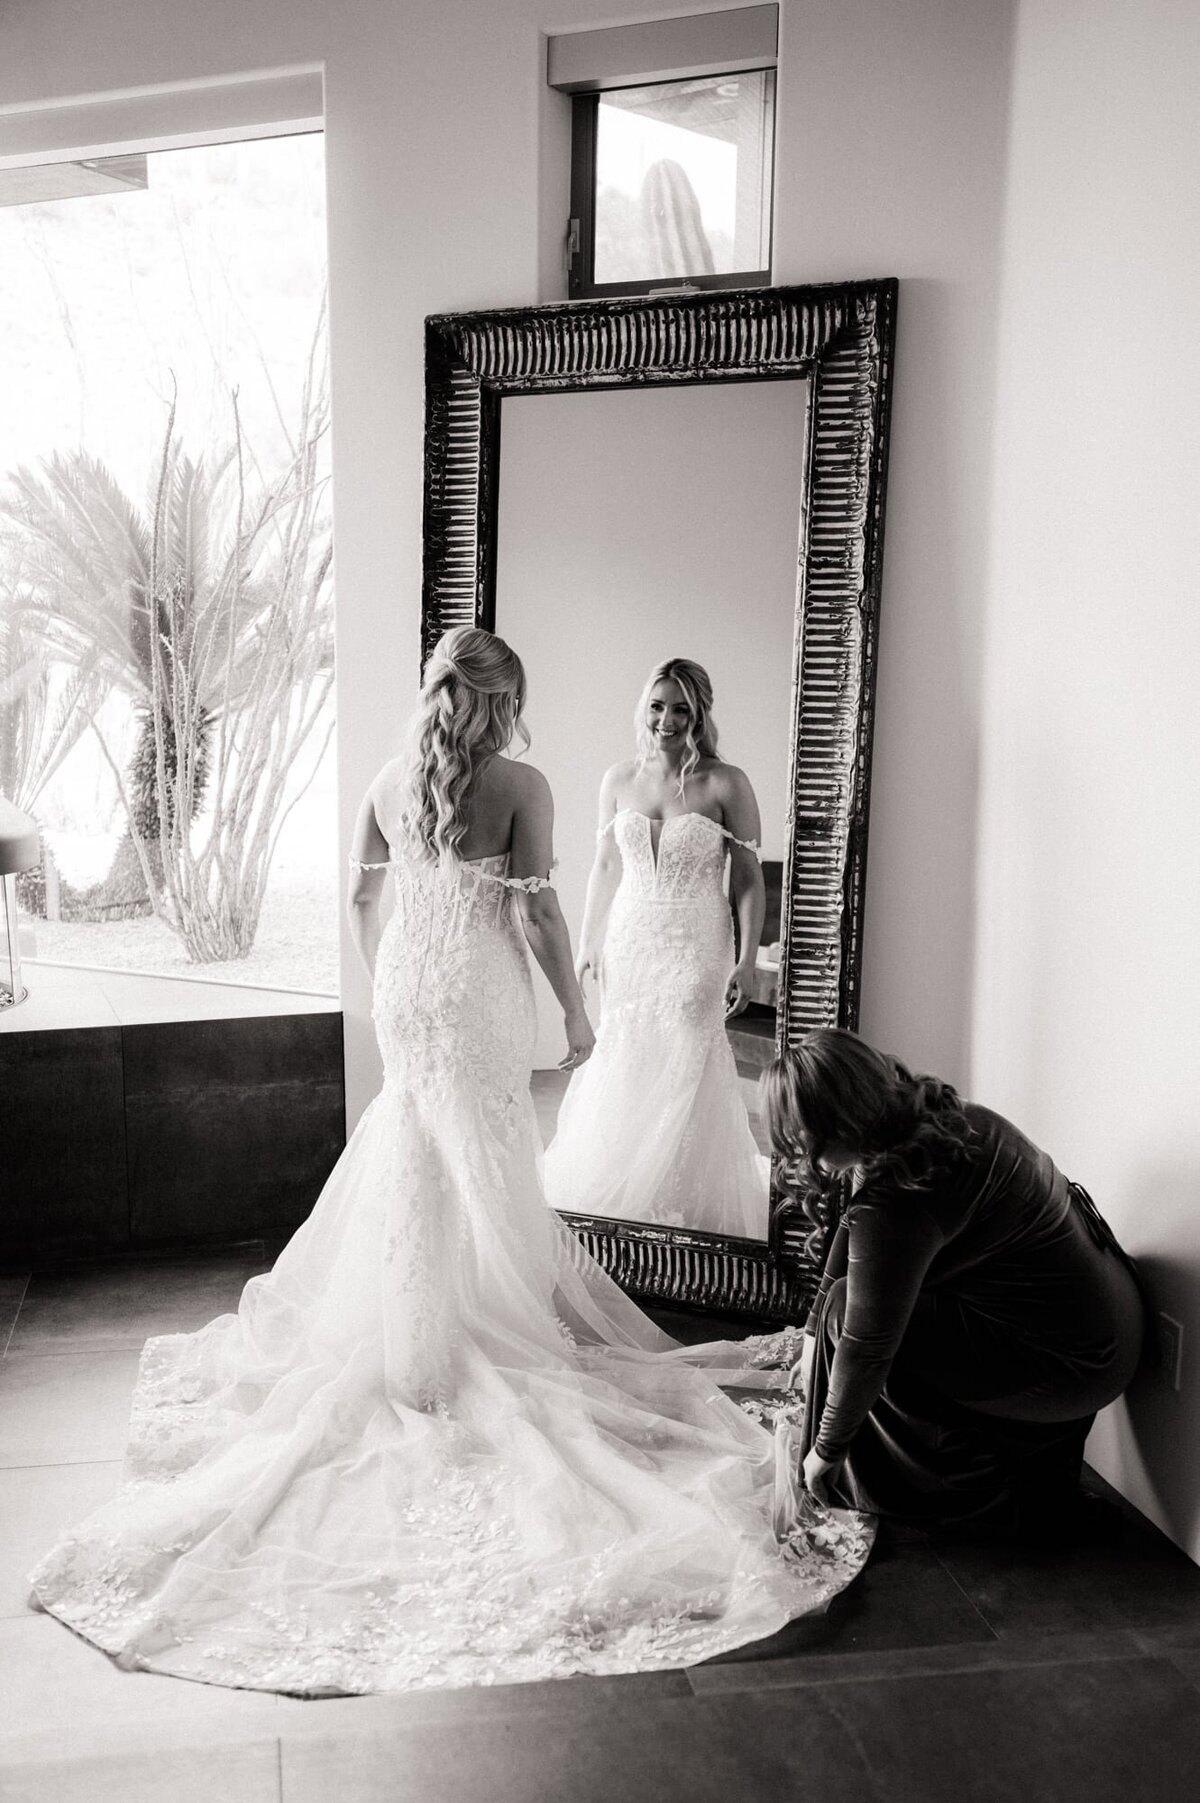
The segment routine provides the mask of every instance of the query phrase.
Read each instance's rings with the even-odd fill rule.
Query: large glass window
[[[326,332],[323,138],[309,134],[0,173],[0,790],[40,823],[44,865],[19,881],[27,953],[41,960],[328,992],[336,992],[336,880],[334,844],[332,544]]]
[[[574,97],[571,295],[642,293],[673,284],[714,287],[769,281],[775,77],[770,69],[614,89]]]

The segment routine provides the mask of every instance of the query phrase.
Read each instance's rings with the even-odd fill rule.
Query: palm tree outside
[[[299,145],[301,166],[283,182],[284,199],[320,166],[301,138],[190,154],[201,162],[195,178],[171,188],[166,250],[178,250],[192,304],[192,344],[167,344],[183,371],[158,366],[141,386],[139,431],[108,437],[140,482],[121,475],[91,443],[70,443],[0,469],[0,789],[46,822],[47,867],[66,838],[60,824],[87,812],[89,795],[104,790],[109,831],[106,868],[91,879],[25,883],[30,909],[61,916],[41,930],[60,939],[73,918],[94,954],[100,926],[149,916],[140,937],[154,967],[172,967],[162,928],[176,947],[175,963],[223,968],[253,962],[272,876],[295,811],[313,807],[313,789],[330,799],[328,752],[333,729],[332,550],[322,258],[309,256],[286,298],[290,366],[275,368],[263,349],[263,324],[280,318],[281,297],[259,306],[249,271],[219,267],[236,152],[251,152],[262,192],[250,212],[261,220],[263,192],[279,200],[281,153]],[[130,333],[118,303],[96,309],[79,286],[69,293],[61,245],[70,218],[58,218],[58,261],[47,251],[46,220],[26,234],[39,253],[27,263],[53,264],[65,335],[80,363],[81,419],[96,412],[85,352],[98,313]],[[147,257],[153,219],[133,230],[121,213],[125,262],[161,280],[167,253]],[[297,952],[297,987],[313,982],[312,921]],[[113,213],[147,198],[56,203],[57,213],[99,205]],[[206,174],[223,173],[219,209],[204,208]],[[77,327],[74,307],[83,306],[90,330]],[[126,925],[118,936],[126,954],[134,929]],[[325,968],[333,963],[333,908]]]

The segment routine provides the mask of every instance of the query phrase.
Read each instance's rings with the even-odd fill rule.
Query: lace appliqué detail
[[[509,890],[530,893],[537,893],[553,887],[552,880],[548,877],[531,876],[526,878],[515,878],[478,869],[469,865],[465,867],[470,875],[481,881],[499,883]]]
[[[739,1643],[737,1630],[722,1631],[732,1596],[727,1582],[682,1582],[679,1569],[659,1580],[644,1562],[630,1571],[621,1517],[588,1557],[571,1562],[557,1581],[543,1582],[540,1535],[527,1526],[529,1503],[442,1404],[428,1415],[431,1444],[417,1494],[393,1505],[387,1537],[404,1554],[395,1566],[354,1564],[354,1540],[342,1550],[336,1581],[321,1582],[324,1561],[315,1555],[286,1588],[234,1557],[240,1534],[210,1552],[227,1533],[227,1523],[196,1507],[189,1534],[153,1538],[109,1531],[106,1519],[134,1509],[149,1528],[161,1511],[136,1479],[82,1530],[64,1538],[31,1576],[42,1604],[130,1668],[171,1670],[203,1681],[306,1695],[357,1694],[677,1668]],[[864,1517],[822,1509],[803,1496],[779,1527],[775,1570],[762,1558],[738,1576],[739,1607],[758,1591],[766,1607],[789,1589],[815,1612],[857,1573],[870,1551],[874,1526]],[[177,1392],[190,1390],[195,1362],[179,1358],[189,1335],[152,1342],[142,1408],[166,1407],[159,1447],[168,1446],[176,1417],[166,1374],[174,1364]],[[190,1609],[194,1592],[171,1579],[176,1562],[195,1553],[200,1563],[200,1620],[220,1623],[201,1632]],[[759,1418],[779,1432],[803,1404],[774,1397]],[[163,1466],[174,1470],[198,1450],[187,1424]],[[651,1453],[665,1442],[663,1432],[648,1425],[643,1440]],[[758,1398],[741,1405],[748,1415],[765,1407]]]
[[[852,1510],[826,1507],[801,1487],[800,1455],[806,1397],[802,1386],[795,1386],[737,1398],[742,1411],[773,1434],[775,1462],[774,1527],[786,1557],[800,1566],[824,1568],[837,1577],[840,1589],[865,1565],[877,1534],[874,1518]],[[773,1336],[757,1336],[744,1343],[749,1365],[761,1369],[781,1369],[799,1357],[800,1329],[788,1328]]]
[[[772,1369],[790,1373],[800,1359],[803,1351],[804,1327],[791,1325],[771,1334],[749,1336],[739,1344],[749,1366],[763,1370]]]
[[[516,878],[482,868],[482,864],[491,860],[472,861],[463,859],[457,867],[467,878],[496,884],[513,891],[536,893],[553,887],[552,878],[535,876]],[[361,872],[397,870],[403,867],[403,860],[390,859],[380,862],[364,862],[351,856],[348,861],[350,868]],[[558,867],[555,859],[552,869]]]

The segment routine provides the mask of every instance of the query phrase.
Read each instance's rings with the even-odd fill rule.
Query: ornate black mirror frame
[[[784,870],[777,1045],[793,1044],[814,1025],[856,1025],[859,999],[870,767],[897,282],[888,280],[583,303],[434,317],[427,319],[422,663],[441,633],[456,624],[494,625],[502,402],[504,395],[694,383],[807,378],[806,468],[797,472],[799,532],[787,858]],[[768,1243],[583,1216],[565,1217],[593,1256],[638,1299],[738,1314],[766,1323],[798,1319],[812,1290],[815,1270],[804,1249],[807,1225],[775,1197]]]

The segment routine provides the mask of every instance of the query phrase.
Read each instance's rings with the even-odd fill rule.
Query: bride
[[[747,776],[718,756],[711,681],[702,666],[676,657],[653,669],[634,714],[639,755],[608,770],[600,787],[598,849],[589,881],[577,973],[598,979],[603,1012],[594,1059],[569,1085],[544,1165],[547,1197],[558,1210],[766,1239],[768,1222],[769,1160],[757,1152],[724,1021],[746,1007],[764,918],[764,885],[758,856],[759,811]],[[724,875],[727,851],[742,954],[736,964]]]
[[[773,1632],[791,1617],[822,1609],[866,1557],[867,1534],[854,1524],[776,1538],[773,1437],[622,1295],[546,1206],[536,1175],[537,1132],[529,1090],[534,1010],[524,937],[564,1005],[569,1064],[582,1065],[593,1044],[550,881],[552,802],[543,777],[502,754],[519,726],[525,679],[517,656],[488,632],[462,628],[442,638],[426,671],[409,755],[380,772],[358,816],[351,901],[357,941],[374,973],[374,1010],[386,1077],[312,1212],[269,1273],[248,1283],[236,1314],[146,1344],[135,1394],[125,1484],[118,1495],[50,1550],[31,1577],[37,1602],[125,1665],[221,1684],[318,1695],[520,1680],[684,1665]],[[381,933],[378,904],[389,873],[396,906]]]

